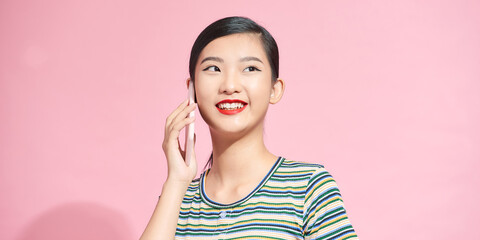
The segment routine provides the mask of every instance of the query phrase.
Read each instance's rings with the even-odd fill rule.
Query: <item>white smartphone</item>
[[[190,164],[193,152],[194,146],[194,122],[193,122],[186,126],[185,137],[186,144],[185,145],[185,161],[188,167]],[[190,79],[188,85],[188,103],[189,105],[194,103],[195,101],[195,93],[193,83]],[[195,112],[193,111],[189,113],[189,117],[193,117],[195,116]]]

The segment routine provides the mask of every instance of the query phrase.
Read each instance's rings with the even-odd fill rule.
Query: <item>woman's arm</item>
[[[165,239],[174,239],[180,208],[181,203],[184,195],[188,187],[188,185],[170,182],[167,180],[163,186],[162,193],[157,204],[152,216],[145,230],[140,239],[142,240]]]
[[[162,193],[151,218],[147,226],[140,239],[140,240],[174,239],[180,208],[184,195],[190,183],[196,175],[197,165],[194,153],[192,156],[192,160],[187,167],[184,160],[185,154],[180,148],[180,144],[178,139],[180,130],[190,123],[194,122],[194,118],[188,118],[188,113],[192,112],[195,108],[197,104],[187,105],[188,101],[185,101],[175,110],[170,115],[167,119],[165,126],[165,132],[164,141],[162,145],[166,157],[168,166],[168,176],[166,181],[163,186]]]

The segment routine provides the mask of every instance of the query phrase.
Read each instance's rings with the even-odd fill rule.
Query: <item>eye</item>
[[[216,72],[220,72],[220,69],[216,66],[210,66],[206,67],[203,71],[209,71]]]
[[[246,68],[243,70],[246,72],[261,71],[259,69],[253,66],[250,66]]]

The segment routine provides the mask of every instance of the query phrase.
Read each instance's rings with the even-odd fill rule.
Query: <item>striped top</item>
[[[209,199],[204,190],[205,171],[199,178],[192,181],[185,195],[181,206],[175,239],[276,239],[280,240],[293,239],[336,239],[340,240],[349,239],[358,239],[356,234],[348,219],[339,190],[332,176],[326,171],[322,165],[298,162],[279,157],[275,164],[257,187],[248,195],[242,199],[232,204],[221,204]]]

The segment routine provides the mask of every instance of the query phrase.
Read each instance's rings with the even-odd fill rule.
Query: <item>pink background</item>
[[[188,76],[188,55],[194,40],[201,30],[216,19],[232,15],[249,16],[267,28],[275,37],[281,49],[280,74],[287,86],[283,101],[269,109],[265,133],[267,144],[274,153],[296,160],[321,163],[332,173],[341,189],[350,219],[361,239],[479,239],[480,207],[480,25],[480,1],[421,1],[407,0],[385,1],[247,1],[113,1],[83,0],[73,1],[53,0],[31,1],[1,0],[0,8],[0,239],[135,239],[140,236],[152,212],[165,177],[166,165],[161,147],[165,117],[186,97],[185,80]],[[204,122],[200,118],[197,122],[197,155],[203,167],[211,149],[208,132]]]

